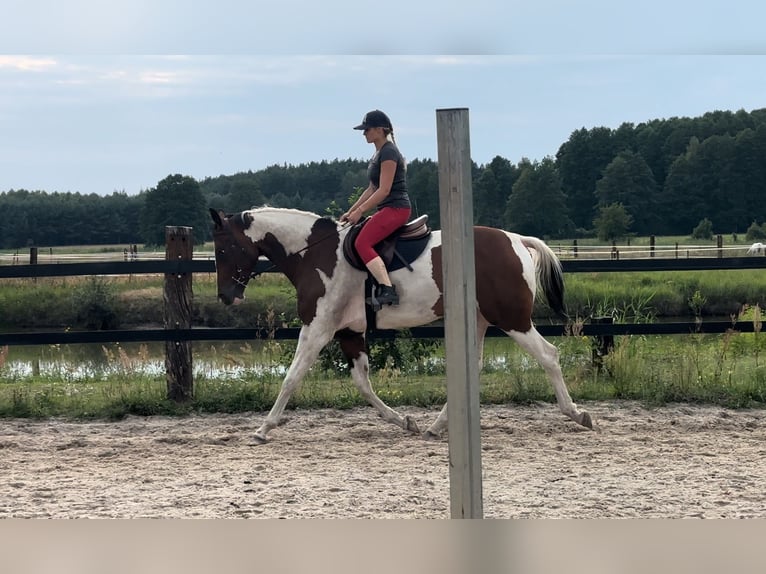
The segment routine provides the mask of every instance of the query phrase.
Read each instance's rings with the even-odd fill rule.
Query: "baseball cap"
[[[362,130],[375,127],[382,127],[392,129],[392,123],[386,114],[380,110],[375,109],[369,112],[363,117],[362,123],[354,127],[355,130]]]

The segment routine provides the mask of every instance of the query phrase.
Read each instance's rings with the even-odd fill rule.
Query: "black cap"
[[[362,123],[354,127],[355,130],[364,130],[368,128],[381,127],[392,129],[392,123],[386,114],[380,110],[375,109],[369,112],[363,117]]]

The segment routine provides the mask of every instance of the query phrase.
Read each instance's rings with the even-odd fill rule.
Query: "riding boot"
[[[380,284],[377,289],[376,298],[380,305],[393,305],[395,306],[399,304],[399,298],[395,286],[391,285]]]

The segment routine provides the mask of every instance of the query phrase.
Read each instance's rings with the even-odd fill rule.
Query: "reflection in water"
[[[146,343],[128,343],[31,346],[10,346],[4,365],[0,364],[0,381],[17,381],[34,377],[52,378],[67,382],[87,380],[100,381],[118,377],[136,377],[163,378],[165,374],[165,342]],[[273,377],[279,379],[284,377],[295,350],[296,341],[255,340],[249,341],[194,342],[192,347],[193,363],[194,378],[225,379]],[[485,371],[527,370],[539,368],[537,362],[521,350],[510,338],[488,338],[485,342],[483,363]],[[427,372],[443,372],[444,366],[443,354],[420,358]],[[579,364],[590,360],[589,353],[563,353],[562,361]]]
[[[14,380],[36,377],[57,377],[63,380],[106,380],[109,376],[122,375],[161,377],[165,376],[165,342],[152,342],[148,343],[129,343],[32,346],[11,346],[0,372],[3,378]],[[192,347],[193,359],[193,373],[195,377],[220,378],[273,375],[280,377],[284,375],[295,345],[289,341],[264,341],[242,342],[237,341],[209,343],[195,342]]]

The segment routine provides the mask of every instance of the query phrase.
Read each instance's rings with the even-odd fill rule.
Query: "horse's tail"
[[[564,293],[563,270],[559,259],[549,246],[538,238],[529,236],[520,236],[523,245],[528,249],[534,249],[533,258],[535,262],[535,268],[538,284],[543,291],[548,304],[555,313],[565,320],[569,319],[564,301]]]

